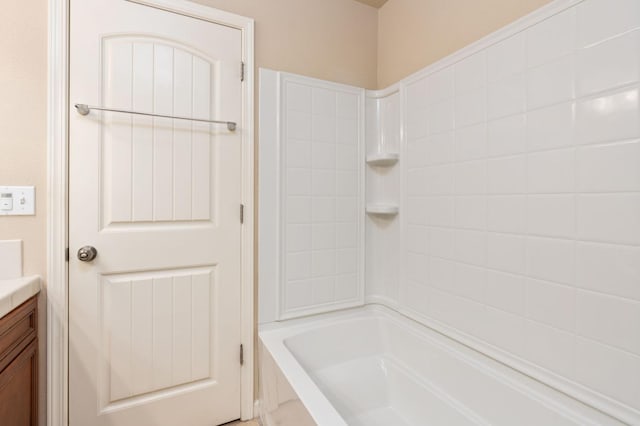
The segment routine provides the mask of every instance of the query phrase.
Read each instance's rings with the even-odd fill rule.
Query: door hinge
[[[240,223],[243,224],[244,222],[244,204],[241,204],[240,207]]]
[[[66,262],[69,262],[69,250],[68,246],[65,250],[65,258]]]
[[[244,82],[245,78],[245,63],[243,62],[241,62],[241,82]]]
[[[241,344],[240,347],[240,365],[243,365],[244,363],[244,353],[243,344]]]

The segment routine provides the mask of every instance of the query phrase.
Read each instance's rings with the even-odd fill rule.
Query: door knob
[[[97,250],[92,246],[84,246],[79,249],[77,253],[77,256],[80,261],[86,262],[90,262],[94,260],[96,258],[97,254]]]

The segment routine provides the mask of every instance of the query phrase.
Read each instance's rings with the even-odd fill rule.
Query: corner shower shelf
[[[366,212],[370,214],[381,215],[394,215],[398,214],[399,210],[398,206],[394,204],[382,203],[378,203],[374,204],[367,204],[366,208]]]
[[[378,153],[367,156],[366,162],[370,165],[375,166],[391,166],[398,162],[399,157],[399,153]]]

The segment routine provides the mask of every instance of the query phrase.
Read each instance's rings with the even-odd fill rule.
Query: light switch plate
[[[0,216],[15,215],[35,215],[35,186],[0,186]]]

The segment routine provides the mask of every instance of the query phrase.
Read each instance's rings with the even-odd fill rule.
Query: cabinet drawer
[[[37,337],[37,299],[33,297],[15,309],[0,320],[0,372],[33,340]]]
[[[37,406],[38,391],[37,382],[37,340],[33,340],[0,374],[0,425],[5,426],[38,426]]]

